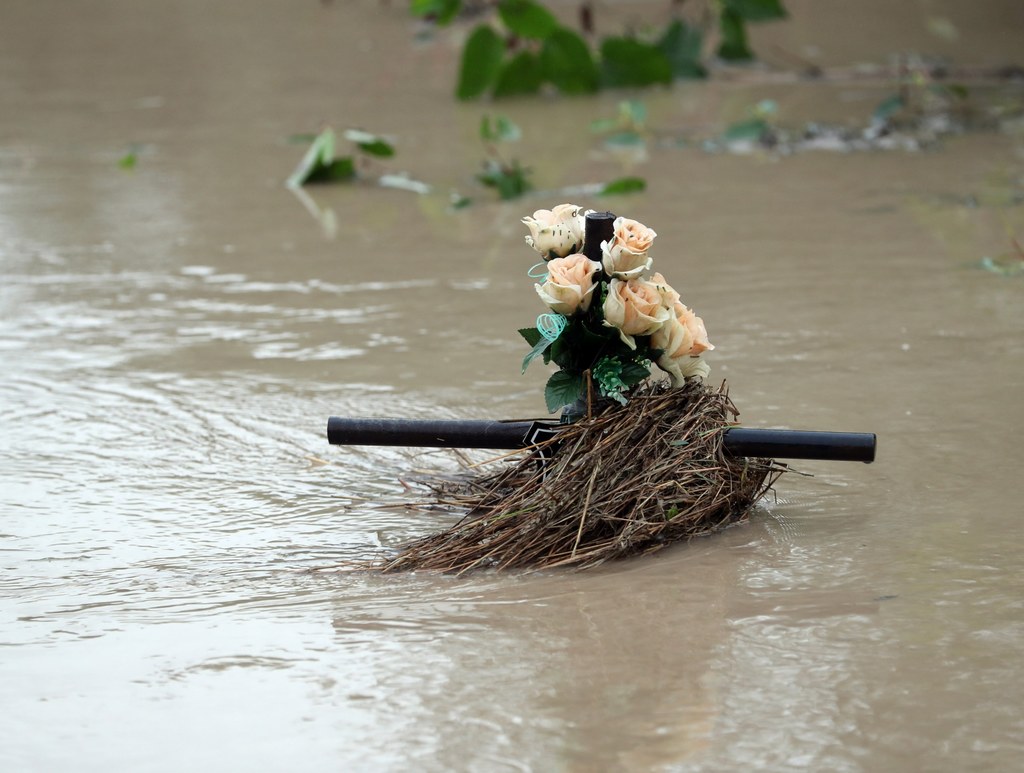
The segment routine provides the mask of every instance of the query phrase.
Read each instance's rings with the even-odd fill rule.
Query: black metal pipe
[[[869,463],[874,461],[877,441],[874,433],[854,433],[823,431],[782,430],[734,427],[727,430],[724,437],[724,447],[732,456],[839,461],[857,461]]]
[[[328,441],[335,445],[359,445],[509,449],[521,448],[534,442],[534,433],[539,428],[557,431],[558,425],[553,423],[524,421],[454,420],[362,419],[330,417],[328,423]],[[871,462],[875,459],[876,435],[869,433],[855,433],[745,428],[734,427],[725,431],[724,448],[730,455],[741,457],[757,457]]]
[[[336,445],[356,445],[514,449],[528,445],[526,438],[534,423],[518,421],[505,422],[492,420],[425,420],[329,417],[327,431],[329,443]]]

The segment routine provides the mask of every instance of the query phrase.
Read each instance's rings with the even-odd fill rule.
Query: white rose
[[[595,287],[594,277],[601,267],[599,263],[590,260],[581,254],[575,254],[560,258],[552,259],[547,263],[548,277],[544,284],[534,285],[539,297],[556,313],[569,317],[577,312],[586,312],[590,305]]]
[[[637,278],[652,266],[652,259],[647,254],[657,234],[653,230],[634,220],[618,216],[613,223],[614,233],[612,240],[602,242],[602,261],[605,272],[610,276],[622,279]]]
[[[532,217],[523,218],[522,222],[529,228],[530,234],[524,238],[528,245],[539,253],[547,260],[579,252],[583,245],[585,229],[585,211],[575,204],[562,204],[551,210],[536,210]]]
[[[687,378],[694,378],[707,379],[710,373],[710,367],[701,355],[687,355],[680,358],[671,359],[664,356],[658,359],[657,366],[669,374],[673,388],[682,386]]]

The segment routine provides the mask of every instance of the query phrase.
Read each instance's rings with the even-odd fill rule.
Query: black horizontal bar
[[[328,442],[337,445],[357,445],[515,449],[527,445],[527,436],[535,422],[482,420],[426,420],[330,417],[328,421]]]
[[[724,439],[724,447],[732,456],[841,461],[858,461],[868,463],[875,461],[876,437],[873,433],[854,433],[823,431],[783,430],[733,427],[727,430]]]
[[[534,442],[531,438],[536,428],[550,426],[543,422],[478,420],[426,420],[330,417],[328,423],[328,441],[335,445],[358,445],[508,449],[521,448]],[[855,433],[745,428],[734,427],[726,430],[723,443],[726,451],[733,456],[824,460],[873,462],[875,457],[876,435],[869,433]],[[559,425],[552,423],[550,427],[555,430]]]

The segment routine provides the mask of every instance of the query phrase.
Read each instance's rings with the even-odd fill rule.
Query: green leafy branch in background
[[[1015,236],[1008,234],[1012,250],[993,258],[989,256],[983,257],[979,263],[980,267],[987,271],[1004,276],[1024,276],[1024,248]]]
[[[602,88],[641,87],[671,83],[674,79],[703,78],[708,74],[703,62],[705,36],[717,21],[720,43],[716,56],[727,61],[746,61],[754,58],[747,41],[746,23],[781,19],[787,16],[780,0],[704,0],[704,23],[687,23],[677,18],[656,36],[642,37],[635,33],[601,38],[595,52],[582,36],[566,27],[538,0],[491,0],[492,18],[474,28],[463,47],[456,96],[464,101],[488,94],[496,98],[534,94],[547,84],[564,94],[590,94]],[[409,0],[412,13],[444,26],[452,22],[464,8],[465,0]],[[582,2],[581,18],[592,19],[591,3]]]
[[[521,166],[517,160],[506,161],[499,150],[500,146],[517,142],[521,136],[520,128],[504,116],[498,116],[493,119],[488,115],[484,115],[481,121],[479,135],[485,149],[485,157],[483,161],[483,169],[477,176],[477,180],[483,184],[496,190],[503,201],[520,197],[532,188],[529,178],[531,171]]]
[[[968,89],[964,84],[946,82],[934,74],[926,63],[911,57],[900,60],[897,78],[897,91],[878,104],[872,116],[872,128],[877,133],[919,125],[929,119],[939,128],[938,122],[944,120],[948,123],[953,121],[966,126],[971,122],[973,110]]]
[[[338,155],[336,151],[337,137],[333,129],[327,128],[317,135],[294,135],[291,140],[310,142],[309,147],[296,168],[286,181],[286,186],[302,196],[303,203],[320,220],[324,213],[301,191],[304,185],[351,182],[366,177],[359,172],[377,160],[395,156],[395,146],[377,135],[360,130],[347,130],[342,135],[352,146],[348,155]],[[522,133],[519,127],[505,116],[492,116],[484,114],[478,132],[485,152],[481,171],[476,174],[476,180],[497,192],[500,199],[507,200],[518,198],[533,190],[530,169],[521,165],[517,159],[507,159],[501,148],[519,141]],[[647,183],[640,177],[623,177],[607,183],[573,187],[566,190],[593,195],[620,195],[643,191]],[[375,178],[377,183],[385,187],[399,188],[420,194],[432,193],[433,186],[401,175],[383,174]],[[473,203],[470,198],[451,191],[451,209],[461,209]]]
[[[521,166],[517,160],[505,161],[499,150],[499,145],[517,142],[521,136],[520,128],[503,116],[491,117],[485,114],[480,125],[480,137],[486,150],[483,171],[477,175],[478,181],[496,190],[503,201],[518,198],[534,189],[530,179],[533,170]],[[640,192],[646,190],[646,181],[641,177],[630,176],[618,178],[606,183],[577,186],[571,186],[561,189],[561,193],[601,196],[622,195]]]
[[[297,188],[307,184],[339,182],[355,179],[361,170],[368,168],[374,159],[392,158],[396,154],[393,145],[385,139],[361,130],[353,129],[346,130],[341,136],[351,144],[350,152],[345,155],[337,155],[337,137],[334,129],[326,128],[317,135],[301,135],[291,139],[298,141],[310,141],[310,147],[286,182],[287,187]]]

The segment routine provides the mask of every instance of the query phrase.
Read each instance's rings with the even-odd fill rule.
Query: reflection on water
[[[326,416],[521,417],[541,413],[542,368],[521,377],[515,331],[535,316],[519,217],[552,202],[486,203],[449,214],[446,200],[369,187],[316,189],[310,211],[280,184],[297,159],[285,137],[328,121],[394,133],[410,175],[462,189],[475,169],[480,110],[448,100],[453,53],[442,44],[412,49],[402,3],[294,4],[254,14],[243,3],[134,5],[108,0],[52,26],[45,3],[8,2],[0,29],[4,110],[0,120],[0,496],[0,705],[0,765],[5,770],[209,769],[452,770],[1011,769],[1024,749],[1018,709],[1022,678],[1019,396],[1024,374],[1022,283],[971,268],[981,256],[1005,250],[1006,233],[1022,233],[1020,137],[964,136],[934,154],[733,158],[652,146],[647,195],[579,203],[633,215],[659,230],[656,260],[706,319],[717,346],[713,376],[726,378],[747,424],[879,432],[876,465],[799,464],[814,477],[787,476],[750,523],[652,558],[578,574],[383,577],[339,570],[448,524],[453,515],[411,507],[415,470],[457,465],[449,453],[327,446]],[[612,175],[616,161],[591,151],[569,128],[610,112],[621,94],[587,100],[508,103],[543,187]],[[754,88],[712,82],[649,95],[652,121],[726,121],[762,96]],[[771,95],[791,114],[842,120],[874,101],[885,86],[777,86]],[[931,10],[957,19],[966,38],[997,24],[1003,5],[965,20],[944,2]],[[779,25],[779,40],[829,37],[800,26],[807,10],[794,0],[793,25]],[[115,163],[133,142],[143,149],[133,173]]]

